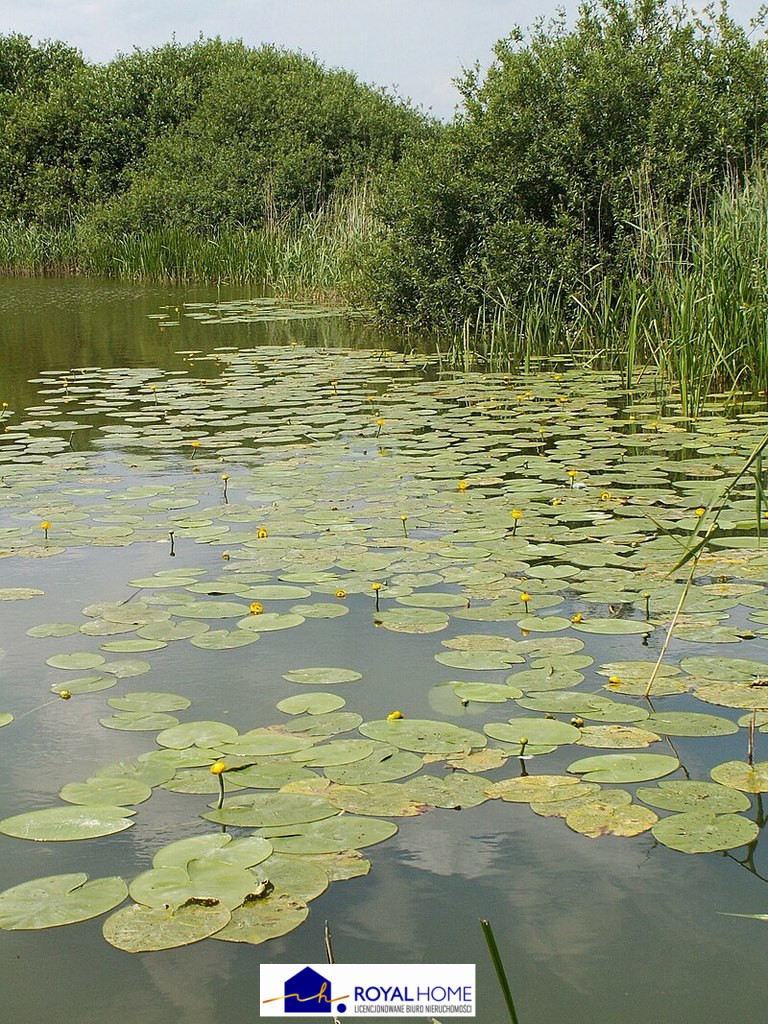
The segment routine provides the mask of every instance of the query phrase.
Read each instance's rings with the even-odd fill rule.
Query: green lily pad
[[[693,780],[660,781],[656,787],[638,787],[637,794],[638,798],[651,806],[667,810],[681,812],[694,811],[709,814],[735,813],[747,810],[752,806],[750,799],[738,791],[713,782]]]
[[[169,606],[168,610],[171,614],[183,619],[204,619],[241,618],[248,610],[248,606],[243,602],[239,603],[220,601],[196,601],[191,603],[173,606]]]
[[[583,619],[573,624],[573,628],[579,632],[610,635],[626,635],[648,633],[652,631],[654,627],[648,622],[631,619],[613,618],[592,618],[590,619]]]
[[[455,668],[474,671],[505,670],[511,665],[523,663],[524,659],[520,656],[503,652],[447,651],[435,655],[435,660],[444,665]]]
[[[572,624],[570,619],[562,616],[531,616],[525,615],[518,620],[518,627],[522,630],[529,632],[543,632],[548,633],[561,631],[569,628]]]
[[[346,701],[335,694],[324,692],[299,694],[282,700],[277,704],[277,709],[289,715],[300,715],[304,714],[321,715],[341,709],[345,706]]]
[[[13,837],[37,841],[70,841],[93,838],[117,833],[129,828],[134,823],[128,819],[136,812],[126,807],[107,805],[90,805],[84,806],[68,805],[29,812],[3,819],[0,823],[0,832]]]
[[[55,622],[53,623],[46,623],[35,626],[27,630],[27,635],[33,637],[39,638],[56,637],[64,637],[78,632],[79,627],[71,623],[63,622]]]
[[[123,879],[116,877],[99,878],[89,881],[86,873],[74,873],[45,877],[26,882],[0,893],[0,928],[11,930],[26,930],[48,928],[66,925],[90,919],[111,910],[125,899],[128,894],[128,888]]]
[[[9,724],[14,720],[14,716],[10,713],[0,713],[0,728]]]
[[[519,745],[524,737],[531,745],[549,745],[553,746],[578,742],[580,738],[580,731],[573,726],[553,719],[539,718],[514,718],[505,723],[490,723],[483,727],[485,732],[491,738]]]
[[[539,776],[519,776],[487,784],[486,793],[492,798],[498,798],[510,802],[545,802],[567,800],[574,794],[582,791],[577,789],[580,780],[560,775],[541,775]]]
[[[97,675],[91,676],[81,677],[56,684],[50,688],[52,692],[59,693],[63,690],[67,690],[74,695],[85,693],[96,692],[116,686],[116,680],[112,677],[108,677]]]
[[[738,726],[730,720],[712,715],[689,712],[654,712],[649,718],[644,721],[644,726],[664,735],[683,736],[718,736],[734,734],[738,732]]]
[[[339,810],[356,814],[393,817],[413,816],[422,813],[425,808],[407,792],[403,784],[395,782],[384,782],[360,786],[332,785],[327,792],[327,799]]]
[[[595,800],[584,804],[569,811],[565,817],[567,825],[573,830],[591,838],[597,838],[607,835],[612,835],[628,837],[637,835],[650,829],[658,820],[658,816],[647,808],[632,803],[619,806],[615,806]]]
[[[226,825],[238,825],[251,828],[262,828],[297,824],[318,821],[338,813],[337,809],[329,804],[327,800],[317,797],[288,793],[260,793],[253,795],[239,794],[226,801],[221,809],[213,810],[202,814],[207,820]]]
[[[228,834],[216,832],[207,833],[170,843],[158,850],[153,857],[152,864],[155,868],[175,866],[185,868],[189,861],[213,854],[231,842],[233,838]]]
[[[452,684],[456,696],[463,701],[472,701],[484,703],[503,703],[508,700],[522,696],[522,690],[515,687],[502,684],[460,682]]]
[[[195,647],[206,650],[223,650],[234,649],[249,645],[260,639],[260,634],[238,630],[212,630],[190,638],[190,643]]]
[[[184,749],[192,746],[205,747],[217,746],[238,739],[237,730],[228,724],[212,721],[199,721],[177,725],[162,732],[156,738],[158,745],[175,749]]]
[[[472,748],[483,748],[487,743],[485,736],[472,730],[462,728],[451,723],[406,718],[392,721],[386,720],[367,722],[360,726],[360,731],[363,735],[392,745],[398,748],[423,753],[459,753]]]
[[[645,781],[662,777],[669,774],[679,768],[679,761],[670,755],[652,754],[618,753],[616,754],[598,755],[577,760],[568,766],[567,770],[572,773],[583,774],[587,780],[602,783],[624,783]]]
[[[732,849],[751,843],[759,834],[758,825],[739,814],[708,814],[699,810],[671,815],[660,820],[653,828],[653,835],[662,844],[678,851],[688,853],[704,853]]]
[[[129,806],[144,802],[151,796],[152,790],[150,786],[140,780],[121,777],[94,776],[84,783],[68,783],[59,792],[60,798],[70,803],[85,805],[95,805]]]
[[[67,670],[85,670],[104,666],[106,659],[101,655],[91,652],[73,652],[68,654],[54,655],[46,659],[46,664],[52,667]]]
[[[179,720],[171,715],[153,712],[133,711],[120,711],[108,717],[99,719],[100,724],[106,728],[124,731],[153,731],[166,730],[177,725]]]
[[[149,623],[137,630],[138,636],[148,640],[167,642],[184,639],[190,639],[206,632],[209,628],[204,622],[183,619],[174,621],[166,621]]]
[[[299,855],[336,853],[348,850],[356,850],[385,841],[398,831],[397,827],[394,823],[376,818],[360,817],[345,813],[341,815],[321,821],[295,826],[289,830],[281,829],[269,829],[265,833],[272,843],[276,852]]]
[[[117,698],[111,698],[106,701],[108,705],[119,710],[137,712],[154,712],[163,713],[184,710],[190,706],[190,701],[182,696],[170,693],[146,691],[142,692],[136,691]]]
[[[312,745],[312,739],[297,735],[263,729],[255,729],[239,736],[235,739],[228,742],[221,743],[220,748],[225,755],[234,754],[242,756],[258,757],[284,755],[307,749]]]
[[[488,780],[464,773],[452,773],[441,778],[433,775],[422,774],[401,784],[404,793],[419,804],[451,809],[458,809],[476,806],[484,802],[489,798],[486,792]]]
[[[710,775],[714,781],[730,788],[744,792],[753,793],[768,792],[768,762],[757,762],[750,766],[747,762],[733,761],[718,765],[711,770]]]
[[[645,729],[619,724],[591,725],[580,727],[580,737],[577,742],[581,745],[588,747],[622,749],[645,747],[661,740],[660,736]]]
[[[381,747],[364,759],[351,764],[326,768],[324,774],[331,782],[349,786],[366,786],[372,784],[398,780],[412,775],[421,770],[424,764],[423,759],[416,754],[390,747]]]
[[[306,903],[278,890],[274,892],[249,902],[234,911],[228,924],[211,937],[222,941],[258,944],[289,933],[302,924],[307,918],[309,911]]]
[[[272,883],[275,890],[307,903],[316,898],[327,890],[330,880],[327,871],[319,864],[306,859],[278,854],[273,854],[259,866],[259,876]]]
[[[259,789],[279,789],[294,782],[310,780],[317,777],[315,773],[300,765],[287,762],[278,762],[269,764],[257,764],[226,773],[227,780],[236,782],[238,786]]]
[[[353,670],[337,668],[321,667],[317,668],[295,669],[286,673],[281,677],[289,682],[307,685],[332,685],[357,681],[362,678],[362,674]]]
[[[354,739],[345,739],[332,741],[292,755],[291,760],[309,767],[320,767],[346,765],[360,761],[372,754],[375,748],[374,742],[368,740]]]
[[[239,620],[237,624],[238,629],[247,632],[262,632],[275,631],[295,627],[302,624],[305,620],[303,616],[295,613],[272,613],[266,612],[258,615],[251,615],[247,618]]]
[[[231,919],[230,911],[222,905],[210,906],[191,904],[172,911],[134,905],[118,911],[106,920],[103,929],[103,935],[107,942],[119,949],[133,953],[146,952],[174,948],[190,944],[211,936],[222,929]]]

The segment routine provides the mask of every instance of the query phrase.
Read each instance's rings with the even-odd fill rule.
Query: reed
[[[376,231],[373,215],[373,188],[365,182],[333,197],[318,209],[281,220],[271,219],[260,229],[234,227],[213,231],[204,236],[175,227],[138,234],[104,234],[85,221],[57,229],[16,222],[0,223],[0,272],[7,275],[72,274],[123,278],[137,281],[208,282],[235,284],[263,284],[286,296],[346,303],[365,294],[362,251]]]
[[[456,361],[529,370],[533,358],[564,354],[621,371],[628,387],[644,367],[650,367],[677,393],[684,413],[694,416],[712,393],[761,392],[768,390],[768,260],[768,173],[757,165],[743,182],[730,181],[705,209],[691,201],[685,220],[676,219],[646,188],[638,188],[637,216],[627,270],[618,276],[596,268],[570,287],[551,279],[530,285],[522,301],[515,304],[502,294],[486,295],[475,318],[467,321],[450,348]]]

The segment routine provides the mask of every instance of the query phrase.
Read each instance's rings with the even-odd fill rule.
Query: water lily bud
[[[63,700],[67,700],[71,699],[72,693],[68,690],[64,689],[59,692],[59,697]]]
[[[575,716],[570,719],[570,724],[580,729],[584,727],[584,721],[581,717]]]
[[[387,715],[387,721],[393,721],[403,719],[404,717],[403,713],[399,710],[395,710]]]
[[[220,775],[227,770],[227,766],[225,762],[221,760],[218,760],[210,766],[210,772],[215,775]]]

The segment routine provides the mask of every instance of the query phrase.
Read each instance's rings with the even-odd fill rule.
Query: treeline
[[[768,290],[765,286],[768,187],[761,165],[768,132],[768,51],[760,25],[747,32],[721,7],[697,15],[656,0],[607,0],[583,5],[573,24],[563,16],[500,40],[487,71],[469,70],[460,80],[461,104],[451,124],[440,124],[395,98],[298,54],[213,40],[122,55],[106,65],[91,65],[60,42],[34,46],[23,36],[0,36],[0,267],[35,270],[60,268],[180,279],[263,279],[285,290],[357,299],[408,325],[463,334],[464,352],[513,356],[541,351],[621,352],[627,366],[651,358],[660,366],[670,352],[700,341],[714,355],[706,372],[712,385],[736,385],[767,343],[753,334],[768,317]],[[664,313],[670,304],[691,307],[685,326]],[[746,341],[751,352],[722,347],[730,336]]]
[[[184,46],[173,44],[118,57],[106,65],[87,64],[76,50],[57,42],[35,46],[23,35],[0,36],[0,219],[56,229],[86,220],[103,231],[140,233],[160,229],[182,229],[203,234],[231,228],[260,228],[272,221],[312,214],[340,192],[388,174],[413,142],[431,133],[427,121],[404,103],[359,82],[352,73],[326,70],[314,59],[268,46],[252,50],[241,43],[207,40]]]

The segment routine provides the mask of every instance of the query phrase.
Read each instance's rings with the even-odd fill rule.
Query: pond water
[[[762,796],[767,784],[768,550],[759,540],[755,476],[739,474],[768,429],[766,407],[749,401],[725,415],[715,403],[692,422],[659,405],[651,381],[628,394],[617,377],[574,367],[526,376],[454,374],[398,338],[379,336],[361,320],[236,292],[57,280],[0,280],[0,342],[4,356],[0,450],[0,718],[0,745],[0,891],[49,876],[73,875],[61,890],[0,897],[0,964],[4,1020],[197,1024],[258,1019],[258,963],[323,961],[323,920],[330,921],[337,960],[362,963],[477,963],[479,1021],[500,1022],[506,1015],[477,921],[491,918],[523,1024],[747,1019],[760,995],[767,925],[741,916],[768,911]],[[66,893],[84,879],[123,878],[137,903],[156,907],[219,893],[218,905],[197,907],[191,929],[221,938],[147,953],[119,948],[148,941],[118,883],[108,883],[101,915],[84,921]],[[717,522],[684,594],[692,561],[672,570]],[[208,768],[220,757],[226,764],[224,810],[216,811],[219,780]],[[676,628],[647,700],[642,697],[677,613]],[[199,835],[213,846],[164,848]],[[753,766],[746,765],[750,718],[755,726]]]

